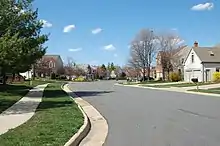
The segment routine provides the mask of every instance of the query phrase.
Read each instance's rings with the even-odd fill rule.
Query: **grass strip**
[[[196,90],[198,89],[187,90],[189,91],[198,92],[207,93],[220,94],[220,88],[212,88],[208,89],[202,89]]]
[[[177,84],[173,84],[161,85],[148,85],[151,87],[159,88],[163,88],[178,87],[187,87],[196,86],[196,84],[194,83],[181,83]],[[211,82],[206,82],[204,83],[198,83],[199,86],[204,85],[206,85],[215,84]]]
[[[83,115],[77,105],[61,88],[61,83],[51,83],[45,90],[43,99],[38,108],[34,116],[28,121],[22,125],[16,128],[11,130],[4,134],[0,136],[0,145],[3,146],[57,146],[61,146],[65,144],[78,130],[82,125],[84,120]]]

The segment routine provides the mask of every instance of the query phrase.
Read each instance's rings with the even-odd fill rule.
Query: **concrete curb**
[[[201,92],[191,91],[185,91],[185,93],[192,94],[202,95],[207,96],[211,96],[220,97],[220,94],[208,93]]]
[[[74,134],[64,146],[78,146],[82,140],[86,137],[90,130],[91,126],[90,122],[86,114],[80,105],[81,104],[77,102],[73,97],[74,94],[69,90],[67,86],[68,86],[67,84],[63,84],[61,87],[70,97],[71,98],[76,102],[83,115],[84,119],[84,123],[81,127],[76,134]]]
[[[103,116],[90,104],[86,101],[81,98],[69,89],[68,84],[66,84],[63,86],[65,90],[78,105],[86,117],[84,117],[84,125],[80,128],[80,130],[64,145],[67,146],[78,146],[76,145],[85,146],[102,146],[104,143],[108,133],[108,126],[107,122]],[[74,142],[77,141],[74,139],[78,138],[79,139],[78,142]],[[85,120],[86,118],[88,122],[85,122]],[[80,132],[81,128],[83,130]]]

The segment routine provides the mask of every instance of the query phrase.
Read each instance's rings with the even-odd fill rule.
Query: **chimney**
[[[198,47],[198,42],[196,40],[194,43],[194,47]]]

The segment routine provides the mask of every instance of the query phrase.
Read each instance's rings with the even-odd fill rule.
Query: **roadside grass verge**
[[[149,87],[162,88],[178,87],[187,87],[196,86],[196,84],[194,83],[180,83],[178,84],[174,84],[160,85],[149,85]],[[200,86],[202,85],[206,85],[215,84],[212,82],[208,82],[202,83],[202,82],[197,84]]]
[[[43,81],[35,81],[31,82],[34,84],[30,85],[29,86],[29,81],[24,81],[26,82],[22,82],[10,84],[4,85],[0,85],[0,113],[1,113],[5,110],[11,106],[19,100],[28,93],[29,90],[34,87],[41,84],[45,84],[47,82]]]
[[[148,85],[152,84],[165,83],[172,83],[169,81],[165,81],[157,80],[153,80],[151,81],[137,82],[138,83],[134,82],[128,82],[122,83],[120,84],[129,85]]]
[[[1,141],[0,145],[9,146],[16,146],[14,145],[21,146],[60,146],[65,144],[78,130],[82,125],[84,120],[83,115],[77,105],[61,88],[61,83],[51,83],[45,90],[43,99],[38,108],[34,116],[28,121],[22,125],[16,128],[11,130],[4,134],[0,136],[0,141]]]
[[[197,89],[187,90],[189,91],[198,92],[207,93],[220,94],[220,88],[212,88],[208,89],[203,89],[195,90]]]

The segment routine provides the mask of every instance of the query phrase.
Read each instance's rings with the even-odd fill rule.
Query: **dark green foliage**
[[[122,72],[120,76],[120,77],[125,78],[126,77],[126,73],[124,72]]]
[[[51,73],[51,79],[56,79],[56,74],[55,73]]]
[[[15,73],[24,72],[30,69],[35,62],[39,59],[46,53],[46,48],[42,46],[48,39],[48,35],[44,35],[40,34],[42,26],[43,25],[41,21],[37,19],[38,14],[37,10],[32,10],[32,0],[20,0],[16,1],[12,0],[0,0],[0,18],[1,16],[0,23],[0,62],[1,72],[3,76],[7,72]]]

